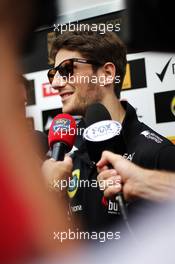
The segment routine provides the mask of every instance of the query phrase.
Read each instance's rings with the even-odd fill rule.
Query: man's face
[[[76,114],[84,115],[87,106],[93,103],[102,101],[103,96],[103,92],[99,82],[95,83],[92,79],[92,77],[94,81],[94,76],[98,77],[100,71],[94,72],[91,64],[82,63],[74,62],[73,73],[72,77],[66,81],[60,76],[58,70],[52,82],[52,88],[59,90],[60,95],[62,100],[63,108],[64,113]],[[64,49],[60,49],[56,56],[55,63],[55,67],[59,65],[62,62],[67,59],[77,58],[81,59],[84,58],[79,52],[75,51],[71,51]]]

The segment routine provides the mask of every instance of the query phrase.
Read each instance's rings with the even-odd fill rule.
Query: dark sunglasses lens
[[[48,78],[50,83],[52,84],[54,77],[57,71],[58,71],[60,76],[63,78],[68,80],[69,77],[73,75],[73,61],[69,60],[65,60],[67,61],[63,61],[60,65],[55,68],[49,70],[48,73]]]
[[[73,62],[71,60],[67,60],[63,62],[59,65],[59,73],[62,77],[66,79],[67,78],[68,78],[73,75]]]
[[[48,78],[51,85],[52,83],[52,82],[56,73],[56,70],[54,69],[50,69],[48,72]]]

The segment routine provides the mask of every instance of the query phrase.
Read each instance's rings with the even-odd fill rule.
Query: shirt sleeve
[[[162,149],[159,153],[157,161],[157,169],[171,171],[175,172],[175,146],[171,145],[173,146],[168,146]]]

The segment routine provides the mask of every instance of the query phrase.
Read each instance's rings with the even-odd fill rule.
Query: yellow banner
[[[175,136],[170,136],[168,137],[167,137],[174,145],[175,143]]]
[[[126,66],[126,72],[125,77],[123,83],[122,90],[127,89],[131,89],[131,74],[130,69],[130,65],[129,62]]]

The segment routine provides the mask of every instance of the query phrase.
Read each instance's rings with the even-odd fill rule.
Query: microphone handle
[[[122,192],[119,192],[115,197],[115,201],[117,201],[120,209],[120,211],[124,221],[127,221],[128,220],[128,216],[125,204],[124,198]],[[108,166],[109,169],[113,169],[112,165],[110,163]]]
[[[64,159],[65,154],[69,151],[69,149],[67,145],[65,143],[61,142],[57,142],[53,144],[52,154],[51,157],[53,158],[57,161],[63,161]]]
[[[115,197],[115,199],[118,203],[122,216],[124,221],[127,221],[128,219],[127,211],[126,208],[122,192],[119,192]]]

